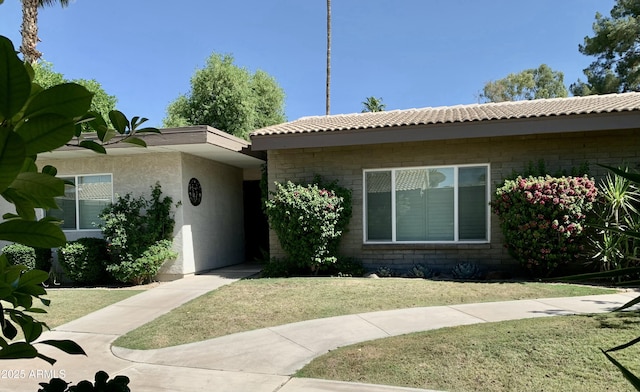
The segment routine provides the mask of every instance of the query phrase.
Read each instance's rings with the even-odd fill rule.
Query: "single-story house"
[[[69,241],[84,237],[101,237],[101,232],[95,225],[100,211],[118,195],[150,195],[151,187],[159,181],[164,195],[182,204],[175,209],[174,249],[179,253],[177,260],[165,263],[157,277],[162,280],[171,280],[187,275],[243,262],[259,253],[259,246],[267,247],[267,224],[260,211],[260,197],[259,184],[265,153],[251,153],[248,142],[208,126],[194,126],[175,129],[163,129],[161,134],[148,134],[143,137],[149,147],[143,148],[125,143],[108,146],[106,156],[81,148],[66,146],[52,152],[40,154],[37,162],[39,166],[52,165],[58,169],[58,176],[72,181],[76,186],[69,186],[65,196],[57,201],[63,210],[53,214],[63,218],[62,227]],[[13,208],[2,200],[2,212]]]
[[[59,202],[68,240],[102,235],[94,224],[101,208],[121,194],[148,194],[157,181],[165,194],[182,203],[175,211],[174,248],[180,256],[162,267],[158,279],[168,280],[257,258],[267,248],[273,257],[285,256],[274,232],[269,230],[261,210],[260,177],[266,160],[270,190],[274,190],[274,182],[308,182],[317,174],[330,181],[335,179],[353,192],[353,213],[350,226],[341,243],[341,255],[360,259],[370,270],[384,265],[402,272],[415,264],[426,264],[435,269],[449,269],[458,262],[474,262],[500,269],[515,265],[505,249],[497,218],[487,204],[504,178],[523,170],[529,163],[544,160],[550,172],[590,163],[590,174],[599,178],[607,172],[596,164],[638,166],[640,155],[640,92],[607,95],[402,110],[382,112],[310,117],[257,130],[251,134],[251,143],[205,125],[163,130],[161,134],[146,134],[147,149],[123,143],[109,146],[106,155],[68,146],[39,156],[38,165],[55,165],[60,176],[76,183]],[[12,211],[12,206],[0,199],[0,211]]]
[[[606,171],[596,164],[620,165],[625,163],[637,168],[640,156],[640,93],[635,93],[454,106],[353,114],[309,117],[257,130],[251,134],[252,150],[267,152],[268,180],[273,191],[275,182],[306,182],[318,174],[330,181],[335,179],[353,192],[353,214],[348,231],[341,241],[341,254],[362,260],[366,267],[387,266],[401,271],[419,263],[442,269],[449,269],[458,262],[475,262],[499,269],[512,267],[514,262],[507,253],[497,217],[490,211],[489,200],[507,176],[523,171],[529,163],[544,160],[550,172],[578,167],[588,161],[591,176],[602,177]],[[285,256],[272,230],[269,241],[271,257]]]

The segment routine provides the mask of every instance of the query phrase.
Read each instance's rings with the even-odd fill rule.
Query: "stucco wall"
[[[55,166],[58,170],[58,176],[95,174],[99,173],[112,174],[114,197],[130,193],[136,197],[142,194],[149,195],[153,185],[158,181],[162,187],[163,195],[172,197],[175,202],[182,201],[180,164],[181,158],[181,153],[164,153],[160,154],[145,154],[121,156],[99,155],[89,158],[63,159],[54,159],[38,158],[39,167],[49,164]],[[182,234],[180,230],[183,220],[183,212],[181,208],[174,209],[176,225],[174,232],[174,248],[179,251],[182,240]],[[65,235],[69,241],[75,240],[81,237],[101,237],[100,229],[94,230],[66,230]],[[181,255],[176,260],[168,263],[174,268],[181,269],[183,262]]]
[[[317,173],[329,180],[338,179],[341,185],[350,188],[353,193],[353,212],[348,233],[343,237],[340,250],[342,255],[361,259],[366,266],[373,269],[377,265],[389,265],[399,269],[407,268],[416,263],[424,263],[440,268],[449,268],[457,262],[468,261],[486,264],[498,269],[507,269],[513,267],[513,261],[504,248],[497,217],[492,214],[490,224],[491,240],[489,244],[470,245],[438,244],[421,244],[363,245],[363,169],[442,165],[489,163],[491,172],[491,193],[514,171],[521,171],[531,161],[545,160],[550,172],[590,162],[591,175],[600,176],[605,172],[597,163],[617,165],[624,161],[637,166],[640,156],[640,138],[637,131],[608,131],[601,132],[554,134],[539,136],[467,139],[457,140],[341,147],[295,149],[269,151],[268,160],[269,183],[272,190],[274,181],[282,182],[289,180],[296,182],[308,181]],[[272,230],[270,236],[271,255],[277,257],[284,256],[275,234]]]
[[[240,263],[244,261],[244,239],[242,191],[243,173],[241,169],[182,153],[181,171],[183,176],[179,188],[181,195],[183,220],[180,228],[182,264],[164,267],[161,271],[161,277],[166,278],[173,275],[188,274]],[[202,200],[200,205],[194,206],[190,203],[188,195],[188,183],[191,178],[197,178],[202,188]]]
[[[174,203],[181,202],[181,206],[174,208],[175,220],[173,247],[179,254],[178,258],[165,264],[158,275],[159,280],[172,280],[186,275],[244,262],[243,177],[255,176],[254,172],[245,173],[242,169],[180,152],[145,153],[126,155],[95,155],[70,159],[61,159],[41,154],[38,160],[38,166],[53,165],[58,169],[58,176],[100,174],[112,174],[114,197],[130,193],[136,196],[150,194],[151,188],[158,181],[162,187],[163,195],[172,197]],[[202,187],[202,203],[192,207],[188,195],[188,183],[191,178],[198,178]],[[69,241],[84,237],[102,237],[98,228],[91,230],[64,230]],[[0,198],[0,212],[14,212],[13,206]]]
[[[130,193],[136,196],[150,193],[151,188],[156,182],[160,183],[164,195],[170,196],[176,201],[180,201],[182,196],[179,187],[181,179],[180,172],[174,169],[180,167],[180,153],[164,153],[162,154],[145,154],[126,156],[97,155],[90,158],[79,158],[70,160],[38,158],[38,166],[53,165],[58,169],[58,176],[95,174],[99,173],[112,174],[114,197]],[[80,237],[95,236],[100,236],[100,230],[66,231],[68,240],[74,240]],[[179,208],[176,212],[176,226],[182,219],[182,214]]]

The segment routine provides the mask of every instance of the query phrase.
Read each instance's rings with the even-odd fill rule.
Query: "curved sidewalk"
[[[420,391],[424,390],[296,378],[290,376],[314,358],[338,347],[374,339],[451,326],[536,317],[610,311],[638,295],[634,292],[591,296],[513,301],[403,309],[334,317],[307,321],[230,335],[201,342],[155,350],[132,350],[110,346],[117,337],[206,292],[255,273],[257,269],[250,266],[237,266],[214,271],[208,274],[189,277],[157,287],[59,327],[46,334],[46,339],[71,339],[79,343],[88,353],[88,358],[68,355],[42,346],[42,352],[59,360],[53,368],[43,361],[14,361],[6,362],[13,369],[24,372],[24,377],[0,380],[0,391],[37,391],[39,382],[48,381],[51,376],[64,378],[74,384],[83,379],[92,379],[97,370],[105,370],[110,376],[127,375],[131,380],[132,392],[151,391],[282,392],[365,392]]]

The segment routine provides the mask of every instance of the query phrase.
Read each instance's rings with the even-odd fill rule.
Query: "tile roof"
[[[640,93],[635,92],[617,94],[597,95],[581,97],[559,98],[509,102],[476,104],[429,108],[387,111],[383,112],[304,117],[294,121],[266,127],[253,132],[251,136],[262,136],[282,134],[294,134],[394,127],[435,124],[474,122],[491,120],[518,119],[540,117],[565,116],[579,114],[590,114],[633,111],[640,111]]]

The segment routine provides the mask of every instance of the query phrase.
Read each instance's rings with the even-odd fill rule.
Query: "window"
[[[100,223],[98,216],[107,205],[112,202],[112,176],[108,174],[97,175],[61,176],[61,178],[74,185],[65,185],[65,196],[56,198],[56,201],[60,209],[52,209],[47,212],[48,215],[62,220],[62,230],[78,230],[97,229],[94,223]]]
[[[364,215],[365,227],[364,239],[366,243],[385,242],[488,242],[489,200],[489,190],[488,183],[489,169],[488,165],[404,168],[377,170],[368,170],[364,171],[365,207]]]

